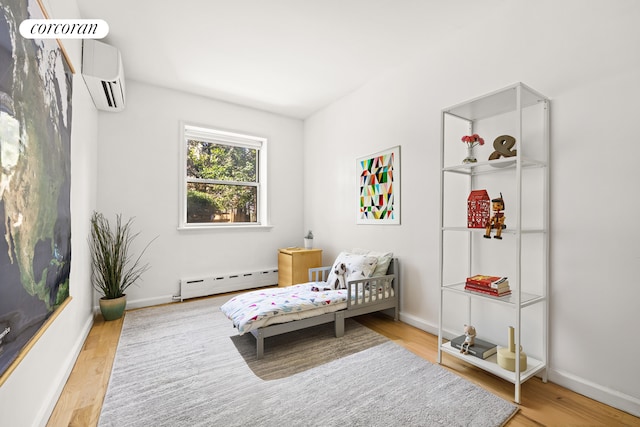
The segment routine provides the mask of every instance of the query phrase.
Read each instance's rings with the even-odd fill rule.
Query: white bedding
[[[321,289],[326,285],[322,282],[310,282],[288,287],[271,288],[252,291],[235,296],[221,307],[221,311],[230,319],[240,335],[255,329],[273,324],[298,320],[340,310],[347,309],[348,289],[317,291],[311,289],[315,287]],[[370,292],[361,292],[357,302],[362,303],[363,297],[366,304],[370,299]],[[372,300],[376,301],[378,293],[374,291]],[[389,292],[384,292],[384,298],[390,298]],[[354,304],[356,292],[352,292],[352,297]],[[391,287],[390,292],[392,297],[394,292]]]

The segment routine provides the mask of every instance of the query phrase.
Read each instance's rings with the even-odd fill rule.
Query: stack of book
[[[485,359],[492,355],[497,353],[497,346],[494,344],[487,341],[481,340],[483,339],[474,338],[474,345],[467,347],[468,354],[482,359]],[[464,343],[466,336],[462,335],[455,338],[451,340],[451,346],[459,350],[462,349],[462,344]]]
[[[466,279],[465,286],[465,290],[484,294],[492,296],[499,297],[510,295],[511,293],[507,277],[489,276],[483,275],[476,275]]]

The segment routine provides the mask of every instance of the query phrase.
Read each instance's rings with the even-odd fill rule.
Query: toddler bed
[[[309,282],[292,286],[257,290],[235,296],[221,307],[221,311],[230,319],[240,335],[251,333],[256,337],[257,359],[263,358],[264,353],[264,339],[273,336],[326,323],[334,322],[335,337],[344,336],[344,323],[346,318],[384,310],[393,309],[394,317],[398,321],[399,311],[399,271],[397,259],[388,254],[342,252],[332,266],[309,269]],[[347,269],[343,276],[335,272],[341,266]]]

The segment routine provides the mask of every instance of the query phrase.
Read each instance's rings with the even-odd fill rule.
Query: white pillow
[[[336,259],[333,264],[327,280],[327,287],[333,289],[346,288],[346,283],[352,280],[367,278],[371,276],[375,270],[378,260],[376,257],[350,253],[346,252],[341,252]],[[340,281],[338,275],[335,271],[342,262],[346,268],[346,272],[344,275],[344,281]]]
[[[351,253],[357,254],[377,257],[378,261],[374,272],[371,277],[378,277],[386,275],[390,264],[393,257],[393,252],[382,252],[372,251],[365,249],[358,248],[354,248]]]

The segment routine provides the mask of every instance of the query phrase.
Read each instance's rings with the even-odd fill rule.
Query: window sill
[[[226,225],[217,224],[215,225],[181,225],[177,227],[178,231],[182,232],[183,231],[207,231],[230,230],[236,231],[243,230],[268,231],[273,228],[273,225],[242,225],[238,224],[236,225],[232,224]]]

